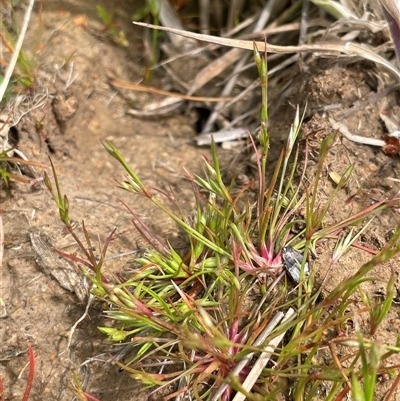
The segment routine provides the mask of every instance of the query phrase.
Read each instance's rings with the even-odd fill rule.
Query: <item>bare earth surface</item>
[[[201,155],[208,154],[208,149],[197,148],[193,139],[196,135],[194,118],[183,113],[165,117],[137,118],[126,114],[126,101],[107,83],[110,76],[134,82],[144,76],[143,49],[139,29],[131,26],[130,19],[137,6],[135,1],[127,1],[117,20],[126,22],[124,28],[130,42],[128,49],[117,47],[107,35],[101,34],[93,3],[44,1],[42,49],[37,56],[38,79],[43,93],[47,92],[44,104],[26,115],[17,126],[20,150],[31,160],[47,163],[49,154],[55,165],[63,192],[68,195],[73,219],[78,223],[84,220],[94,244],[103,243],[115,226],[117,231],[107,256],[138,250],[145,245],[131,223],[129,215],[119,199],[126,201],[146,222],[163,237],[179,244],[179,233],[160,211],[156,210],[144,200],[118,190],[112,178],[122,178],[122,170],[104,150],[101,141],[112,140],[147,185],[165,190],[172,188],[183,209],[190,213],[194,204],[189,182],[184,177],[186,169],[193,173],[201,174]],[[77,252],[77,248],[70,236],[65,233],[54,203],[44,185],[12,185],[11,193],[1,192],[5,241],[5,258],[1,272],[0,295],[5,304],[6,314],[0,321],[0,376],[4,379],[8,396],[20,400],[25,387],[27,372],[26,342],[31,341],[36,357],[36,371],[31,400],[70,400],[73,373],[77,374],[87,391],[102,400],[141,400],[147,398],[138,385],[114,364],[89,359],[105,352],[102,358],[106,360],[113,347],[96,328],[104,324],[101,305],[93,305],[87,318],[79,324],[72,337],[70,351],[66,351],[70,329],[84,312],[86,305],[74,292],[63,289],[39,259],[32,245],[31,236],[35,232],[57,248],[69,253]],[[400,178],[398,157],[390,158],[377,148],[352,143],[339,137],[329,156],[330,168],[341,175],[350,164],[355,162],[355,171],[347,189],[340,194],[328,218],[337,221],[363,205],[367,205],[384,196],[391,196],[399,190],[398,184],[388,178]],[[370,93],[367,68],[363,65],[340,66],[333,64],[318,68],[299,85],[298,98],[291,99],[290,104],[304,104],[307,99],[309,114],[304,131],[310,144],[316,145],[331,129],[325,115],[316,109],[327,104],[342,103],[339,114]],[[351,130],[364,136],[380,138],[385,131],[379,116],[379,104],[368,104],[342,122]],[[377,217],[361,241],[364,246],[379,250],[386,243],[400,215],[390,210]],[[336,270],[330,273],[326,286],[326,292],[357,270],[371,255],[355,248],[346,254]],[[399,308],[395,304],[376,338],[394,345],[400,323]],[[320,244],[320,256],[316,263],[317,276],[321,282],[331,250],[331,243]],[[106,273],[121,271],[133,263],[130,257],[111,259],[105,268]],[[157,100],[157,96],[135,92],[127,93],[137,107]],[[387,281],[392,268],[397,270],[398,260],[394,260],[374,270],[373,275]],[[378,281],[363,286],[369,297],[379,296],[386,285]],[[25,46],[34,44],[38,20],[34,14]],[[328,197],[335,185],[325,176],[320,196],[322,201]],[[224,163],[235,157],[234,153],[220,150]],[[290,122],[296,110],[286,104],[285,115]],[[87,27],[77,18],[85,13],[89,18]],[[245,169],[232,172],[228,167],[227,175],[250,173]],[[364,189],[358,197],[346,202],[360,188]],[[37,130],[37,123],[43,119],[43,130]],[[400,286],[399,276],[396,270],[396,289]],[[380,390],[384,395],[386,383],[380,383]],[[311,159],[309,173],[314,173]]]

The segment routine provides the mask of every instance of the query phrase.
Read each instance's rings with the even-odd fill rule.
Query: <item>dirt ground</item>
[[[107,34],[102,34],[94,6],[100,4],[107,8],[107,2],[68,2],[43,0],[43,28],[40,41],[44,44],[36,56],[37,76],[43,99],[30,99],[31,106],[43,100],[44,104],[25,115],[16,127],[18,147],[29,159],[48,163],[49,154],[56,167],[63,192],[69,196],[71,215],[78,224],[83,220],[95,244],[98,236],[103,242],[115,226],[118,232],[108,251],[109,256],[140,249],[145,245],[131,223],[129,215],[119,200],[124,200],[153,228],[167,239],[179,241],[179,233],[160,211],[156,210],[145,200],[117,190],[113,178],[122,178],[122,170],[104,150],[101,141],[112,140],[141,178],[150,186],[166,190],[172,188],[183,208],[189,213],[194,203],[189,182],[184,177],[184,168],[193,173],[201,174],[201,155],[210,153],[207,148],[198,148],[193,140],[196,134],[196,114],[183,112],[170,115],[144,118],[127,115],[127,97],[138,107],[157,100],[157,96],[138,92],[119,93],[107,82],[110,76],[134,82],[143,77],[144,67],[141,30],[130,23],[132,14],[141,5],[135,0],[126,1],[118,10],[118,19],[126,33],[130,44],[128,48],[117,47]],[[25,386],[27,374],[27,340],[33,345],[36,361],[36,371],[31,400],[72,400],[72,373],[77,374],[87,392],[102,400],[146,400],[146,392],[115,365],[105,362],[113,347],[96,328],[104,323],[101,307],[95,304],[89,311],[89,317],[79,324],[72,338],[72,353],[66,353],[69,331],[83,313],[86,305],[41,270],[29,234],[37,230],[57,248],[73,253],[78,251],[71,237],[65,233],[54,203],[44,185],[13,184],[9,194],[3,189],[1,196],[5,237],[5,257],[1,273],[0,294],[7,314],[0,320],[0,375],[5,381],[7,399],[21,399]],[[312,74],[305,74],[297,92],[284,107],[288,122],[294,117],[294,104],[308,102],[308,113],[304,130],[315,143],[332,130],[321,107],[337,103],[343,105],[333,116],[350,109],[357,100],[362,100],[373,91],[368,66],[361,63],[347,65],[332,63],[316,66]],[[398,192],[399,184],[389,178],[400,179],[398,157],[389,157],[378,148],[355,144],[339,136],[329,155],[329,167],[340,175],[350,163],[355,163],[354,175],[347,189],[341,193],[328,218],[338,220],[357,208]],[[342,120],[349,128],[367,137],[381,138],[386,129],[379,117],[379,104],[367,102],[359,110]],[[384,245],[399,219],[399,214],[392,210],[379,215],[362,239],[362,245],[378,250]],[[370,256],[360,249],[351,249],[340,262],[338,269],[331,273],[326,287],[328,291],[359,268]],[[400,319],[398,305],[394,305],[377,339],[395,345]],[[249,173],[244,164],[242,171],[228,163],[236,156],[235,151],[219,150],[228,175]],[[321,254],[316,263],[318,277],[323,278],[330,243],[320,245]],[[127,268],[133,261],[131,256],[110,260],[106,267],[109,272]],[[397,269],[398,259],[377,268],[372,274],[387,281],[391,268]],[[34,14],[25,47],[34,45],[39,20]],[[364,288],[371,298],[380,294],[385,285],[379,281]],[[327,197],[333,189],[332,183],[326,176],[320,197]],[[361,187],[362,192],[350,202],[345,201]],[[396,288],[400,289],[400,278],[396,270]],[[383,395],[388,385],[381,383],[381,390]],[[79,18],[88,16],[88,26]],[[398,92],[391,95],[398,103]],[[162,77],[155,77],[162,87]]]

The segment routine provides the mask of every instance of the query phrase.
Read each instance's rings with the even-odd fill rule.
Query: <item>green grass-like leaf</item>
[[[130,340],[135,347],[135,354],[126,365],[117,362],[136,379],[148,386],[170,386],[179,382],[187,383],[181,391],[203,400],[229,399],[234,391],[244,392],[252,399],[272,399],[285,392],[280,387],[280,380],[290,380],[295,400],[313,400],[322,385],[329,384],[327,401],[349,394],[370,401],[383,361],[400,351],[397,344],[374,347],[371,337],[378,329],[390,310],[394,292],[393,276],[387,285],[387,299],[374,304],[363,295],[360,284],[376,279],[367,275],[373,268],[400,253],[400,224],[386,246],[354,274],[322,297],[322,289],[314,286],[315,264],[309,257],[321,239],[337,240],[329,267],[333,267],[370,224],[374,215],[399,204],[399,198],[385,199],[330,225],[326,221],[332,206],[350,178],[354,166],[349,166],[339,179],[324,204],[320,204],[318,195],[325,173],[326,160],[336,135],[330,135],[322,141],[315,172],[305,186],[307,157],[302,171],[297,171],[301,148],[295,144],[299,137],[302,118],[298,108],[287,141],[267,186],[266,177],[269,145],[267,99],[266,59],[254,50],[262,88],[261,130],[259,139],[261,150],[259,155],[256,145],[258,178],[257,201],[251,204],[247,197],[251,184],[239,189],[234,197],[234,183],[225,184],[219,163],[216,145],[212,142],[211,159],[203,158],[204,176],[187,175],[192,184],[195,209],[191,220],[182,212],[174,195],[148,188],[112,143],[106,142],[104,146],[108,153],[120,163],[127,175],[120,187],[134,195],[146,198],[164,212],[186,235],[187,249],[181,252],[162,240],[126,205],[134,225],[148,243],[149,249],[135,260],[137,265],[126,281],[110,283],[100,274],[105,260],[106,245],[102,250],[100,262],[94,256],[89,236],[85,229],[86,248],[74,233],[70,223],[68,198],[62,194],[53,165],[55,188],[47,176],[45,182],[60,212],[60,216],[80,246],[96,276],[88,276],[96,286],[92,293],[105,303],[105,315],[114,322],[113,327],[100,327],[101,331],[112,341]],[[241,384],[250,371],[252,362],[234,375],[232,371],[250,352],[261,353],[263,349],[256,341],[278,311],[286,312],[289,307],[295,310],[294,317],[272,329],[263,341],[264,346],[280,335],[286,334],[284,341],[273,353],[273,365],[267,365],[262,371],[254,388],[245,390]],[[299,284],[283,280],[282,248],[289,243],[303,254]],[[370,314],[371,332],[347,337],[342,335],[346,322],[359,314]],[[355,294],[361,295],[365,306],[359,310],[352,308]],[[161,362],[174,367],[172,372],[157,371]],[[315,363],[322,348],[327,351],[326,361]],[[336,351],[338,347],[347,347],[348,353],[339,358]],[[304,275],[305,263],[310,263],[311,276]],[[220,396],[217,389],[224,384],[229,384]],[[305,216],[298,213],[301,207],[306,211]],[[294,234],[294,226],[304,227]]]

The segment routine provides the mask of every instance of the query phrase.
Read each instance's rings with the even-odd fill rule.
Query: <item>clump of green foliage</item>
[[[334,135],[327,136],[321,144],[314,177],[304,186],[307,151],[303,170],[298,172],[299,148],[297,144],[302,120],[298,109],[287,140],[268,185],[266,179],[269,146],[267,96],[267,61],[255,47],[254,53],[262,90],[261,128],[259,138],[261,153],[254,144],[258,162],[257,201],[252,203],[246,195],[252,189],[253,181],[234,192],[234,183],[226,184],[222,175],[215,144],[211,148],[212,160],[203,159],[204,177],[188,175],[192,183],[196,207],[193,218],[180,211],[179,203],[173,195],[149,188],[132,169],[115,146],[109,142],[104,144],[106,151],[125,168],[126,178],[119,185],[122,189],[147,199],[166,213],[187,236],[188,248],[184,255],[161,239],[126,205],[135,226],[150,245],[148,250],[136,260],[137,267],[126,281],[109,282],[102,274],[109,238],[96,259],[85,228],[86,246],[80,241],[71,224],[68,198],[62,194],[53,165],[54,185],[45,174],[45,183],[58,206],[60,218],[77,241],[85,257],[70,257],[87,268],[87,275],[94,284],[92,294],[105,303],[104,314],[115,324],[99,328],[113,342],[127,341],[135,347],[134,356],[126,363],[116,362],[133,377],[156,390],[175,383],[176,391],[166,399],[188,394],[199,400],[229,400],[235,392],[253,400],[271,400],[288,393],[284,383],[289,380],[294,400],[312,400],[324,387],[327,399],[341,399],[349,393],[354,399],[371,400],[378,375],[389,373],[396,368],[388,362],[389,358],[400,351],[400,343],[374,345],[373,336],[390,309],[394,292],[394,275],[387,284],[386,297],[383,301],[373,301],[362,295],[363,311],[349,308],[356,293],[363,295],[360,284],[377,278],[366,276],[372,269],[400,252],[400,224],[383,250],[324,297],[314,285],[314,263],[310,261],[317,242],[326,238],[337,238],[330,264],[331,269],[366,228],[375,214],[399,204],[399,199],[384,200],[352,214],[342,221],[328,225],[325,219],[337,195],[349,181],[353,165],[340,177],[330,197],[321,205],[317,196],[327,154],[334,142]],[[289,244],[303,254],[302,263],[298,262],[299,284],[284,279],[283,249]],[[358,330],[355,336],[333,336],[334,331],[340,332],[346,321],[361,313],[369,315],[369,329]],[[246,387],[246,378],[254,373],[255,361],[249,355],[265,355],[270,352],[271,362],[261,368],[250,387]],[[337,347],[349,347],[349,352],[338,358],[336,351]],[[322,362],[316,357],[322,348],[329,354]],[[307,262],[311,264],[311,275],[305,275]],[[286,314],[287,320],[275,319],[281,313]],[[295,225],[303,228],[296,233],[292,230]]]

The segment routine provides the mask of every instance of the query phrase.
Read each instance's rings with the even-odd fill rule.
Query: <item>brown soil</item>
[[[45,104],[27,114],[17,126],[19,149],[31,160],[47,163],[49,154],[56,167],[63,192],[69,196],[71,214],[77,223],[84,220],[95,245],[98,235],[102,243],[116,226],[117,234],[108,251],[109,256],[138,249],[145,245],[131,224],[129,214],[118,199],[124,200],[153,228],[164,237],[179,242],[179,233],[167,218],[142,198],[125,193],[115,188],[114,177],[121,178],[121,169],[105,151],[100,141],[112,140],[133,168],[148,186],[173,191],[184,210],[190,213],[194,203],[189,181],[185,179],[184,168],[199,175],[201,156],[209,151],[195,146],[195,121],[194,116],[176,113],[169,116],[142,118],[126,115],[126,95],[137,107],[158,100],[157,96],[136,92],[124,93],[125,99],[108,84],[109,75],[135,82],[144,74],[143,49],[139,30],[130,24],[130,17],[139,5],[133,0],[118,10],[118,20],[127,34],[130,45],[127,49],[116,46],[107,34],[102,34],[93,6],[102,2],[66,2],[44,1],[43,28],[41,35],[42,50],[36,55],[37,73],[40,91],[47,92]],[[55,247],[74,254],[77,250],[72,238],[64,232],[54,202],[41,183],[34,185],[13,184],[10,193],[2,192],[3,225],[5,234],[5,256],[2,268],[0,294],[8,314],[0,320],[0,376],[5,380],[6,395],[21,399],[26,382],[27,340],[33,345],[36,361],[36,373],[31,400],[71,400],[72,372],[76,372],[87,392],[103,400],[141,400],[147,398],[138,385],[114,364],[87,360],[105,352],[105,359],[113,347],[96,328],[104,323],[101,307],[94,305],[89,312],[89,317],[79,324],[72,338],[71,354],[66,353],[69,331],[86,309],[74,294],[61,288],[58,282],[41,270],[28,235],[35,229],[48,238]],[[390,158],[378,148],[355,144],[339,137],[329,156],[330,168],[341,175],[350,163],[355,163],[354,175],[346,190],[341,192],[329,215],[331,220],[339,220],[360,206],[397,192],[400,186],[389,178],[399,178],[398,157]],[[366,69],[363,65],[341,65],[332,63],[327,66],[317,68],[299,90],[302,96],[288,103],[303,103],[308,100],[310,113],[305,128],[310,142],[317,142],[331,130],[318,107],[341,102],[343,111],[371,92]],[[344,120],[350,130],[361,132],[363,136],[380,138],[384,131],[377,104],[368,104]],[[378,250],[384,245],[400,217],[394,210],[377,216],[372,226],[362,238],[362,245]],[[331,272],[326,287],[326,292],[356,271],[370,256],[365,252],[355,248],[346,254],[335,271]],[[394,305],[377,338],[386,343],[395,344],[400,322],[398,306]],[[316,264],[319,280],[324,277],[331,244],[320,245],[320,257]],[[373,275],[387,281],[391,271],[399,263],[397,259],[375,269]],[[126,269],[133,262],[130,255],[107,265],[108,272]],[[363,286],[369,297],[380,296],[385,284],[378,281]],[[35,44],[39,17],[34,14],[25,47]],[[325,178],[320,200],[327,197],[334,187],[329,178]],[[285,116],[292,120],[295,109],[285,106]],[[362,194],[350,202],[345,201],[361,187]],[[232,159],[232,153],[220,150],[223,160]],[[88,18],[88,27],[79,19],[84,13]],[[387,386],[382,382],[380,390],[383,395]],[[400,284],[396,271],[396,289]],[[68,81],[71,70],[74,81]],[[38,129],[41,119],[44,125]],[[36,103],[32,98],[30,107]]]

